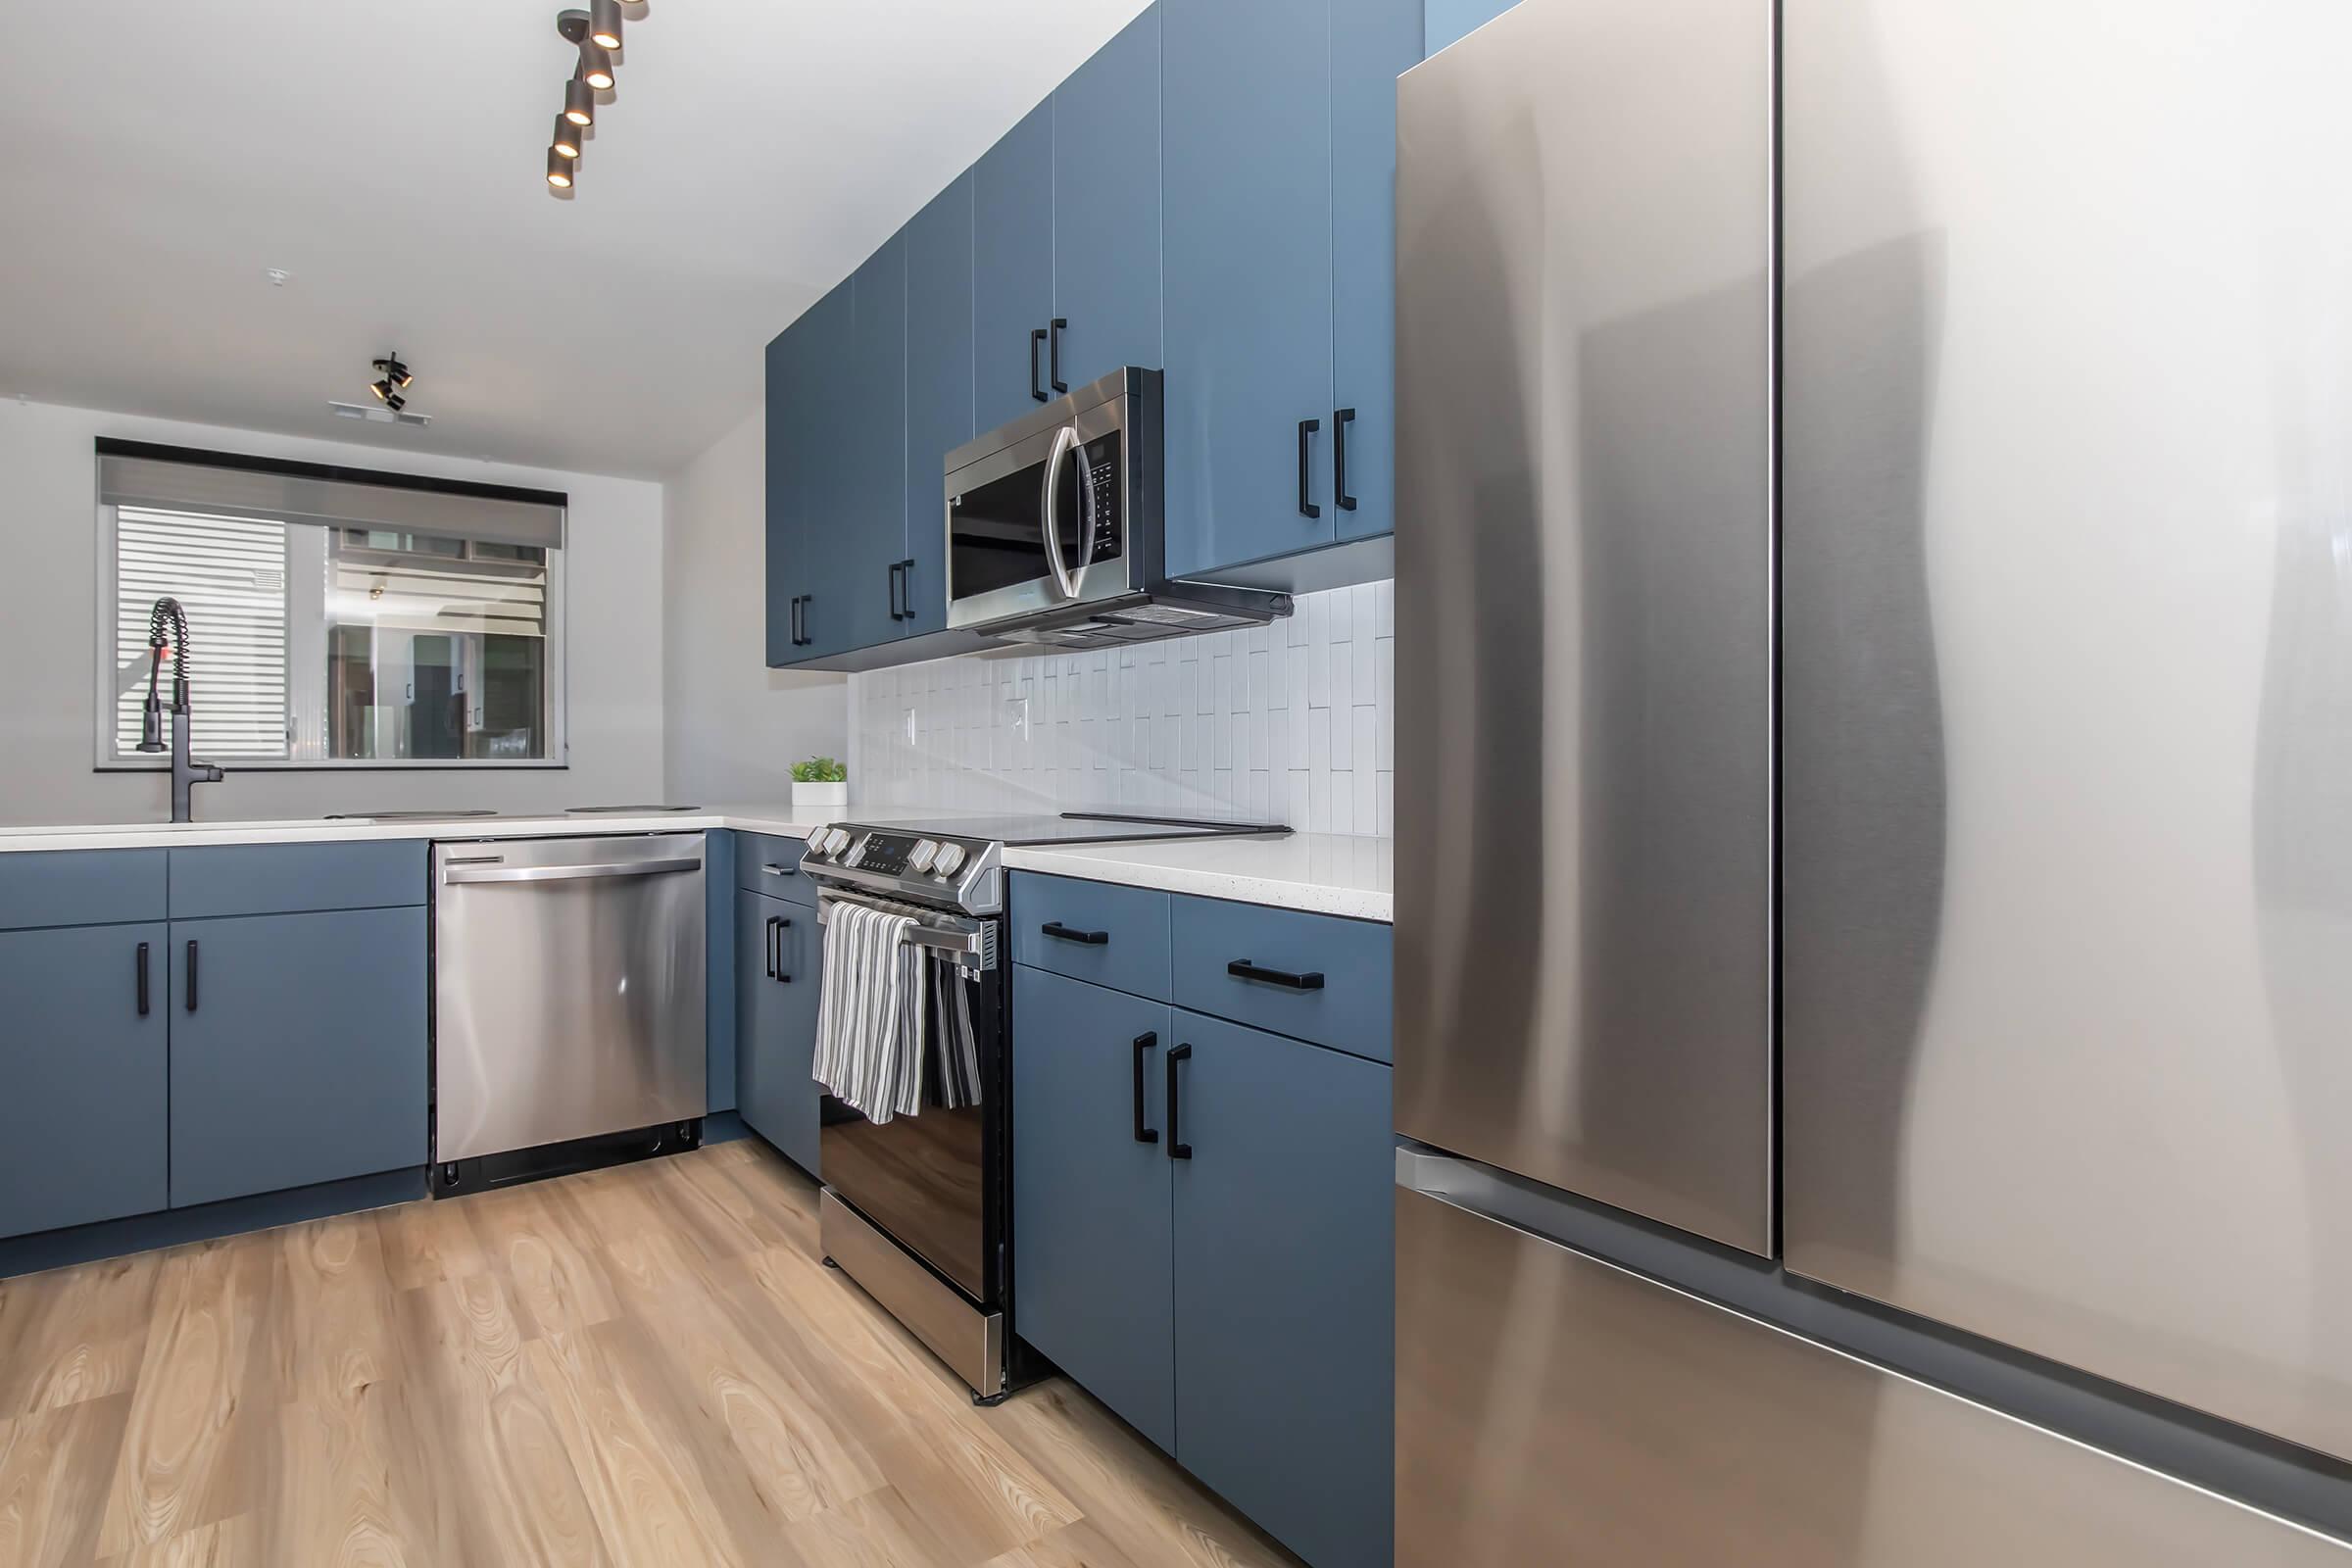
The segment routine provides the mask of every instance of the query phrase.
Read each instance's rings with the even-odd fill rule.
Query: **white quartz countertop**
[[[1379,921],[1392,920],[1394,858],[1392,839],[1304,833],[1290,836],[1158,841],[1006,850],[1005,864],[1011,868]],[[799,808],[775,803],[711,806],[685,812],[633,815],[517,815],[421,820],[304,819],[156,824],[0,825],[0,854],[51,851],[383,840],[471,839],[733,829],[804,838],[814,828],[836,821],[932,819],[998,813],[897,806],[862,809],[855,801],[848,807]]]

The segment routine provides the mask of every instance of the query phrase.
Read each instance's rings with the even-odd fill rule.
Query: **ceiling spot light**
[[[558,150],[551,147],[548,153],[546,179],[549,185],[559,190],[571,188],[573,178],[571,171],[573,160],[567,159]]]
[[[610,53],[603,47],[592,42],[583,45],[581,51],[581,73],[587,84],[598,91],[612,90],[615,83]]]
[[[591,41],[610,52],[622,48],[622,17],[620,0],[591,0],[591,22],[588,36]]]
[[[565,83],[564,117],[575,125],[584,127],[593,124],[595,117],[595,91],[575,71],[575,74]]]
[[[581,136],[579,128],[572,123],[568,117],[560,115],[555,122],[555,130],[552,145],[552,150],[565,160],[577,160],[581,154]]]

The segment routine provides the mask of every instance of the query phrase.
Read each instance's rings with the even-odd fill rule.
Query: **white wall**
[[[1395,670],[1393,586],[1385,582],[1298,597],[1295,616],[1271,625],[1096,653],[991,654],[853,676],[852,798],[865,805],[1057,810],[1082,806],[1219,810],[1277,819],[1299,831],[1388,835],[1393,832]],[[1010,703],[1028,701],[1027,733],[1016,728]]]
[[[764,414],[758,410],[670,479],[665,489],[664,705],[669,797],[687,805],[777,801],[789,796],[789,764],[811,755],[842,756],[846,750],[847,693],[843,675],[770,670],[765,667]]]
[[[662,488],[657,483],[445,458],[406,461],[384,449],[30,403],[0,402],[0,821],[143,821],[169,818],[169,784],[153,774],[93,771],[95,439],[104,436],[564,491],[570,498],[566,559],[569,768],[560,771],[237,770],[197,792],[197,815],[220,819],[315,815],[347,809],[474,807],[520,810],[659,799],[663,787]]]

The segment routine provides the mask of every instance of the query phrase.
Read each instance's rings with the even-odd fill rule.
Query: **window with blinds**
[[[188,616],[192,752],[201,760],[244,766],[544,764],[563,761],[562,576],[564,497],[550,493],[213,455],[115,441],[99,442],[101,581],[112,585],[112,611],[100,618],[98,765],[156,765],[137,750],[150,664],[149,614],[158,598],[176,598]]]
[[[123,507],[116,517],[116,598],[114,662],[118,673],[114,728],[117,753],[131,756],[141,736],[142,710],[150,671],[149,612],[158,597],[174,597],[183,605],[190,626],[188,668],[203,697],[192,705],[191,745],[199,755],[218,761],[288,758],[288,525],[272,520]],[[167,661],[162,676],[167,704],[172,670]]]

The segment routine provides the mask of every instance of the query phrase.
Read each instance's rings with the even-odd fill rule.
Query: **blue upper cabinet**
[[[770,666],[789,664],[799,658],[798,617],[805,574],[801,549],[806,465],[799,448],[801,423],[797,396],[808,334],[798,321],[767,343],[764,356],[764,500],[765,662]]]
[[[781,543],[790,550],[782,573],[794,602],[769,608],[771,655],[779,616],[785,621],[785,662],[799,662],[854,648],[851,601],[865,544],[855,528],[846,446],[853,439],[854,414],[847,397],[855,336],[854,280],[846,278],[794,322],[784,336],[784,362],[792,378],[782,442],[777,442],[772,411],[769,461],[771,552]],[[778,541],[773,511],[779,479],[788,489],[793,514],[786,539]]]
[[[1427,54],[1433,55],[1511,7],[1517,0],[1427,0],[1423,42]]]
[[[1080,386],[1128,365],[1159,368],[1164,360],[1161,315],[1160,16],[1157,6],[1148,9],[1074,73],[1053,95],[1053,315],[1048,347],[1048,390]]]
[[[1054,188],[1054,107],[1050,99],[1030,112],[972,168],[973,236],[972,309],[976,430],[991,430],[1035,408],[1046,390],[1045,341],[1053,312]]]
[[[838,585],[851,648],[869,648],[897,637],[903,625],[895,573],[905,558],[906,386],[906,242],[904,230],[884,242],[852,275],[852,343],[839,387],[847,424],[838,453],[846,468],[844,510],[832,522],[847,534],[840,557],[845,563]]]
[[[1394,529],[1394,482],[1396,78],[1421,60],[1422,0],[1345,0],[1345,25],[1334,24],[1329,45],[1332,68],[1333,297],[1332,345],[1335,409],[1330,426],[1336,530],[1340,541],[1390,534]]]
[[[1324,469],[1332,406],[1332,270],[1331,95],[1327,0],[1163,0],[1166,568],[1185,577],[1331,543],[1337,526]]]
[[[944,456],[974,437],[973,236],[973,177],[967,171],[931,201],[906,226],[906,398],[904,570],[901,585],[901,636],[940,631],[946,619]]]

